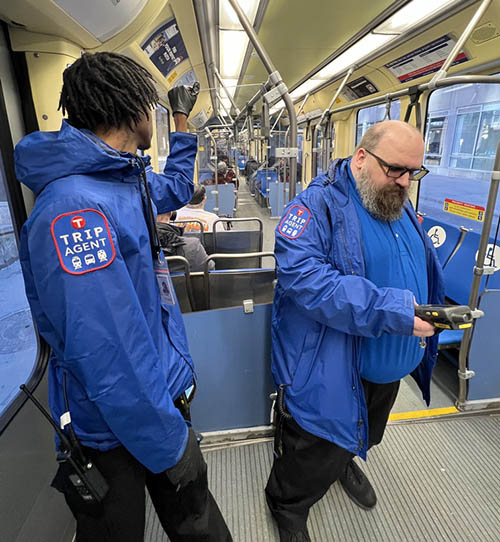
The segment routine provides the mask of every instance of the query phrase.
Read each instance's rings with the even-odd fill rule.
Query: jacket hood
[[[34,132],[24,137],[15,148],[15,167],[17,178],[37,195],[52,181],[71,175],[80,174],[112,173],[111,177],[118,179],[140,171],[141,167],[134,154],[120,152],[108,145],[88,130],[79,130],[70,125],[67,121],[63,120],[61,128],[58,132]],[[146,156],[142,159],[145,166],[149,165],[150,158]]]

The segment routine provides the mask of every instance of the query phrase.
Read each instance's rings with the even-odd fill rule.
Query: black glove
[[[172,114],[179,113],[183,113],[188,117],[195,103],[200,90],[200,86],[199,82],[195,82],[191,87],[188,87],[183,85],[172,88],[168,93],[168,97],[171,105]]]
[[[165,471],[170,482],[176,487],[176,491],[183,489],[190,483],[195,481],[203,476],[207,470],[207,466],[202,454],[195,434],[190,427],[188,430],[188,439],[185,451],[182,457],[178,463]]]

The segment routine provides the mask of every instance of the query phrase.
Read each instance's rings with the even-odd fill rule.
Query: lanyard
[[[161,253],[161,246],[159,240],[158,232],[156,227],[156,223],[152,205],[150,193],[146,175],[145,167],[142,159],[139,155],[138,158],[142,168],[141,175],[141,181],[144,186],[145,198],[144,197],[141,190],[141,198],[149,235],[151,250],[153,261],[159,260]]]

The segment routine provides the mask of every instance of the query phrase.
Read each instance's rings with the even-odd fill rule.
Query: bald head
[[[357,152],[361,147],[375,152],[382,140],[387,138],[391,141],[405,141],[409,139],[413,141],[421,141],[423,146],[423,140],[419,131],[413,126],[407,123],[397,120],[389,120],[375,124],[366,131],[362,139],[354,151]]]

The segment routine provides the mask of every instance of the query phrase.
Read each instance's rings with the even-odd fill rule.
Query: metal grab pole
[[[435,74],[431,81],[431,83],[443,78],[446,76],[448,70],[463,46],[471,34],[478,22],[484,14],[492,2],[492,0],[484,0],[472,18],[460,37],[450,53],[449,54],[440,70]]]
[[[323,124],[322,123],[325,117],[330,111],[330,109],[344,88],[348,80],[354,71],[356,66],[352,66],[348,71],[346,75],[335,93],[326,109],[324,110],[320,119],[319,124]]]
[[[499,188],[500,176],[500,141],[497,148],[493,170],[491,176],[491,180],[484,220],[474,272],[468,306],[474,311],[477,307],[478,298],[480,286],[484,272],[484,263],[490,236],[490,232]],[[467,397],[467,380],[474,376],[473,371],[469,371],[467,365],[473,327],[465,329],[462,339],[459,354],[459,367],[458,371],[459,379],[459,385],[458,406],[463,405]]]
[[[215,186],[216,187],[215,191],[216,199],[216,208],[214,209],[217,213],[218,215],[219,207],[219,203],[218,182],[217,159],[217,146],[215,138],[212,135],[209,129],[207,127],[206,129],[209,137],[213,143],[214,147],[214,153],[215,151],[214,158],[215,168],[214,172]]]
[[[274,130],[274,129],[278,123],[281,117],[284,112],[285,108],[282,108],[275,121],[270,131],[271,134]]]
[[[270,76],[271,82],[277,86],[282,85],[286,89],[283,94],[282,97],[288,111],[290,123],[290,140],[294,142],[295,146],[297,145],[297,117],[292,100],[285,86],[279,73],[274,66],[270,58],[260,42],[256,33],[250,22],[236,0],[228,0],[237,15],[240,22],[243,27]],[[290,200],[295,196],[296,188],[297,158],[294,157],[290,159]]]
[[[216,67],[214,65],[213,67],[213,71],[215,75],[227,96],[235,110],[237,117],[240,113],[240,111],[235,102],[232,96],[228,90],[221,77]]]

